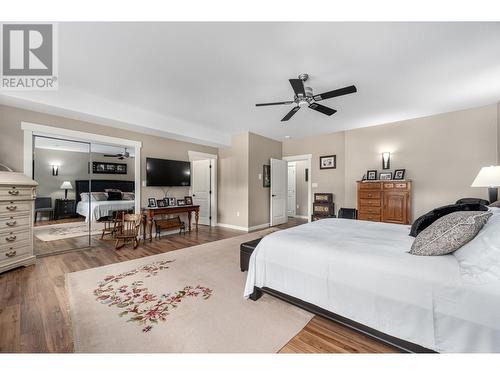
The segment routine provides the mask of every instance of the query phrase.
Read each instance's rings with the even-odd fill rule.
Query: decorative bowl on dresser
[[[0,172],[0,273],[21,266],[26,266],[34,263],[35,259],[33,252],[33,221],[35,190],[37,183],[30,178],[21,173],[13,172]]]
[[[358,220],[363,220],[401,224],[411,224],[411,194],[412,182],[409,180],[399,180],[383,181],[379,180],[373,181],[357,181]]]

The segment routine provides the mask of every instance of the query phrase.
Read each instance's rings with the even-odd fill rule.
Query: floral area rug
[[[312,314],[267,295],[256,302],[242,298],[247,273],[239,270],[239,244],[260,237],[271,232],[266,230],[135,260],[68,274],[67,282],[75,348],[75,352],[215,352],[219,353],[238,352],[277,352],[310,321]]]

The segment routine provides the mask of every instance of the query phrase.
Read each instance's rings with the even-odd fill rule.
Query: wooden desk
[[[149,241],[152,241],[152,229],[154,216],[158,215],[167,214],[165,215],[174,214],[187,213],[188,217],[188,230],[191,231],[192,213],[195,212],[195,221],[196,231],[198,231],[199,213],[200,205],[192,205],[190,206],[182,206],[160,207],[153,207],[143,208],[144,219],[143,222],[143,237],[145,242],[147,238],[147,233],[149,236]]]

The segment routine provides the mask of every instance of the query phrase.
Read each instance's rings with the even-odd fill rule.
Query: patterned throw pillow
[[[437,220],[424,230],[418,234],[411,247],[410,254],[429,256],[450,254],[474,238],[488,220],[492,213],[487,211],[458,211],[447,215]]]
[[[500,200],[499,202],[498,200],[494,202],[489,205],[489,207],[491,207],[500,208]]]
[[[109,198],[108,197],[107,193],[103,192],[93,192],[92,195],[92,200],[97,201],[105,201]]]
[[[135,193],[133,192],[123,192],[122,195],[122,199],[125,200],[135,200]]]

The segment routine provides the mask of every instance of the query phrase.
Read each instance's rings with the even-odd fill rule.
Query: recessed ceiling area
[[[3,92],[0,98],[1,103],[92,121],[122,128],[135,129],[172,138],[213,145],[228,145],[232,134],[249,131],[282,141],[286,135],[295,138],[375,125],[499,102],[500,95],[500,23],[255,23],[59,23],[59,91]],[[330,99],[320,102],[338,111],[330,117],[314,111],[302,109],[286,124],[279,121],[293,106],[254,107],[256,103],[293,100],[293,92],[288,80],[306,72],[311,76],[307,82],[315,94],[350,85],[356,85],[358,93]]]

